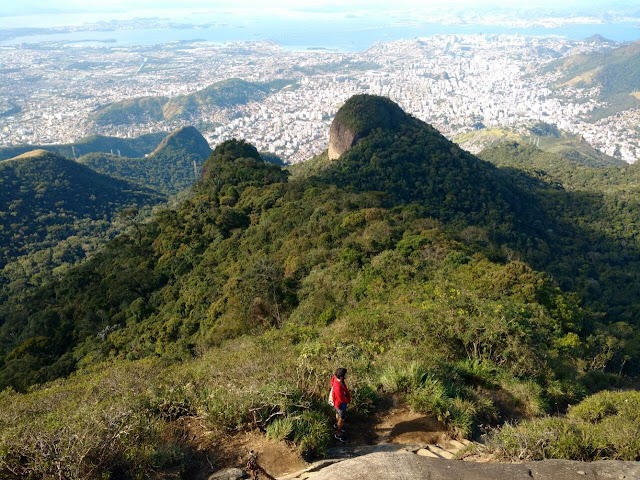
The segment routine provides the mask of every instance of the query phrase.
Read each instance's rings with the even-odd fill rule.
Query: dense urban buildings
[[[637,129],[640,119],[640,109],[627,110],[595,120],[591,114],[595,108],[604,106],[597,99],[598,87],[582,88],[578,85],[559,84],[557,71],[544,67],[562,57],[616,47],[615,43],[594,39],[578,41],[555,37],[527,37],[515,35],[439,35],[377,44],[362,52],[348,53],[326,50],[290,51],[268,42],[221,44],[190,42],[152,46],[112,47],[109,43],[45,44],[0,47],[3,81],[0,85],[0,145],[62,143],[95,133],[127,137],[194,123],[213,146],[231,137],[244,139],[291,162],[303,161],[327,148],[328,127],[335,112],[348,97],[361,92],[388,96],[413,115],[430,123],[452,139],[476,129],[497,127],[517,130],[541,122],[555,125],[562,130],[580,135],[596,149],[632,163],[640,157]],[[97,124],[92,113],[103,104],[141,97],[172,97],[195,92],[230,77],[259,83],[284,78],[286,86],[258,101],[228,107],[202,106],[197,117],[183,117],[169,121],[150,118],[117,124]]]

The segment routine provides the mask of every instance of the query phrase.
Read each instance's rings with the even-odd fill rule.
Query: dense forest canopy
[[[52,153],[41,150],[28,153],[0,163],[0,217],[0,267],[4,266],[7,262],[29,252],[53,246],[59,242],[82,231],[88,236],[97,235],[100,230],[106,228],[116,212],[131,205],[140,206],[158,203],[163,199],[162,195],[141,187],[97,173],[87,167]]]

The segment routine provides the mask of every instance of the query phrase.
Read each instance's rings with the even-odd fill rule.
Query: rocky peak
[[[330,127],[328,156],[331,161],[338,158],[373,130],[377,128],[388,129],[395,129],[407,121],[410,117],[395,103],[386,97],[364,94],[360,94],[351,97],[338,111]]]

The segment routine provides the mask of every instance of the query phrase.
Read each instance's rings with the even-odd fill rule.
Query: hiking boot
[[[340,433],[345,433],[346,431],[346,427],[344,426],[340,429]],[[334,430],[338,431],[338,427],[337,423],[334,423],[333,426]]]
[[[334,433],[334,438],[340,442],[345,443],[346,441],[346,437],[337,433],[335,435]]]

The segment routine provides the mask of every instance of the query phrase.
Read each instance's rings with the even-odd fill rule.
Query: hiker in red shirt
[[[345,442],[344,430],[343,426],[346,414],[347,406],[351,401],[351,394],[345,382],[345,380],[347,369],[343,368],[338,368],[331,380],[331,388],[333,404],[336,411],[336,422],[333,427],[337,430],[333,437],[342,442]]]

